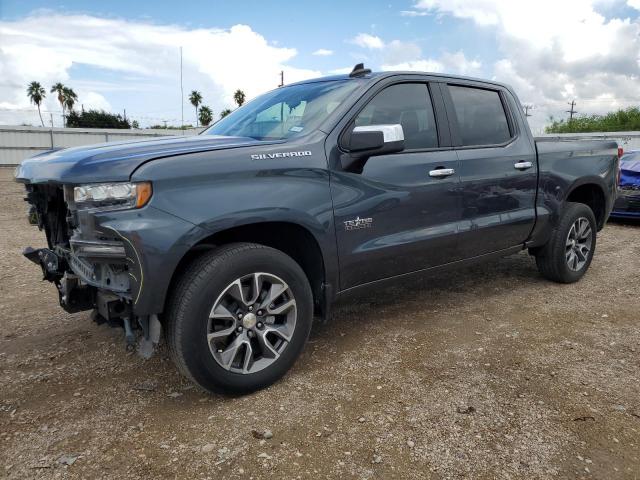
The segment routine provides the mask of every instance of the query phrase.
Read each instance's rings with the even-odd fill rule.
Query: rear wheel
[[[313,307],[311,290],[305,274],[295,261],[280,251],[265,246],[244,243],[228,245],[207,253],[195,260],[181,277],[170,298],[167,313],[167,338],[172,358],[180,370],[206,391],[227,393],[246,393],[268,386],[284,375],[302,351],[311,329]]]
[[[562,283],[572,283],[581,279],[588,269],[594,255],[596,244],[596,222],[594,214],[588,206],[578,203],[567,203],[557,227],[552,233],[550,240],[536,254],[536,263],[541,274],[547,279]]]

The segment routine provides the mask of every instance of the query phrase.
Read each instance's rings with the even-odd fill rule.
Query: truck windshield
[[[209,135],[248,137],[260,140],[281,140],[304,134],[313,130],[361,84],[354,80],[337,80],[302,84],[279,88],[258,97],[227,116],[202,133]]]

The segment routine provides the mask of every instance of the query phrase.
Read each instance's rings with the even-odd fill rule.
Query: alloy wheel
[[[590,224],[587,218],[583,217],[579,217],[570,228],[566,241],[565,254],[567,265],[572,271],[579,271],[584,267],[588,260],[592,248],[593,238],[593,232]]]
[[[297,318],[296,301],[290,288],[285,281],[273,274],[258,272],[238,278],[226,287],[216,300],[210,313],[207,330],[207,343],[216,362],[225,369],[235,373],[250,374],[266,368],[278,359],[289,343],[294,332]]]

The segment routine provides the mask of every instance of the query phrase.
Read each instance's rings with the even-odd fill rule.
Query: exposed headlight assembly
[[[147,204],[152,195],[152,187],[150,182],[139,182],[135,183],[127,182],[117,183],[91,184],[78,186],[74,188],[74,201],[79,209],[107,209],[140,208]]]

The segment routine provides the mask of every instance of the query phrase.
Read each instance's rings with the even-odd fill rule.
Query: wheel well
[[[590,207],[594,214],[598,228],[599,230],[604,226],[606,205],[605,196],[601,187],[595,184],[585,184],[574,189],[568,196],[567,201],[585,204]]]
[[[181,260],[172,277],[171,286],[190,262],[204,251],[226,244],[238,242],[251,242],[274,248],[283,252],[295,260],[303,270],[307,277],[313,292],[315,309],[317,313],[323,313],[324,303],[324,293],[323,286],[325,278],[324,262],[320,248],[314,237],[307,229],[296,224],[285,222],[264,222],[240,226],[218,232],[202,240],[192,248]]]

